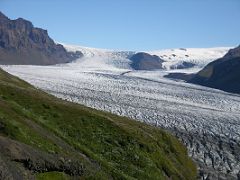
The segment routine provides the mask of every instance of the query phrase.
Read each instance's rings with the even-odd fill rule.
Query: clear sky
[[[30,20],[35,26],[47,29],[51,37],[56,41],[93,47],[104,48],[128,50],[151,50],[168,48],[191,47],[235,46],[240,44],[240,0],[0,0],[0,10],[9,17],[13,19],[20,17]]]

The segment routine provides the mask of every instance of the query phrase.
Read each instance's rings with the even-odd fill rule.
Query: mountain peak
[[[0,20],[8,20],[10,19],[6,16],[0,11]]]

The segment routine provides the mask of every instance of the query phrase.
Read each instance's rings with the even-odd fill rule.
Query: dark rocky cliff
[[[47,31],[39,28],[35,28],[32,23],[26,20],[19,18],[15,20],[11,20],[0,12],[0,64],[5,64],[9,65],[14,64],[20,64],[43,65],[48,65],[62,63],[66,63],[72,61],[76,59],[82,55],[80,52],[74,53],[67,52],[63,46],[54,42],[48,35]]]

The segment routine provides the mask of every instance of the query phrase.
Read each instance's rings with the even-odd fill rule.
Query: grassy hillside
[[[23,179],[70,179],[74,178],[95,179],[174,179],[195,179],[196,175],[196,168],[193,162],[188,158],[186,149],[177,139],[160,129],[122,117],[117,116],[58,99],[41,91],[36,89],[27,83],[0,70],[0,179],[14,178],[19,177]]]

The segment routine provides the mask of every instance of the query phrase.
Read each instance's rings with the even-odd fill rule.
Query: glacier
[[[165,58],[165,69],[152,71],[134,71],[129,67],[130,60],[127,58],[137,52],[131,51],[119,51],[88,48],[78,46],[64,45],[70,51],[74,51],[78,50],[84,53],[84,57],[71,63],[52,66],[27,66],[23,65],[1,66],[4,70],[25,80],[36,87],[41,89],[60,98],[101,110],[128,117],[156,126],[163,128],[175,135],[187,146],[189,155],[195,160],[199,168],[199,175],[204,179],[240,179],[240,95],[229,93],[214,89],[187,83],[183,81],[165,78],[164,76],[170,72],[181,72],[188,73],[197,72],[201,67],[225,54],[230,48],[183,49],[183,48],[170,50],[152,51],[147,53],[156,54]],[[186,61],[196,63],[196,67],[185,69],[174,69],[174,65]]]

